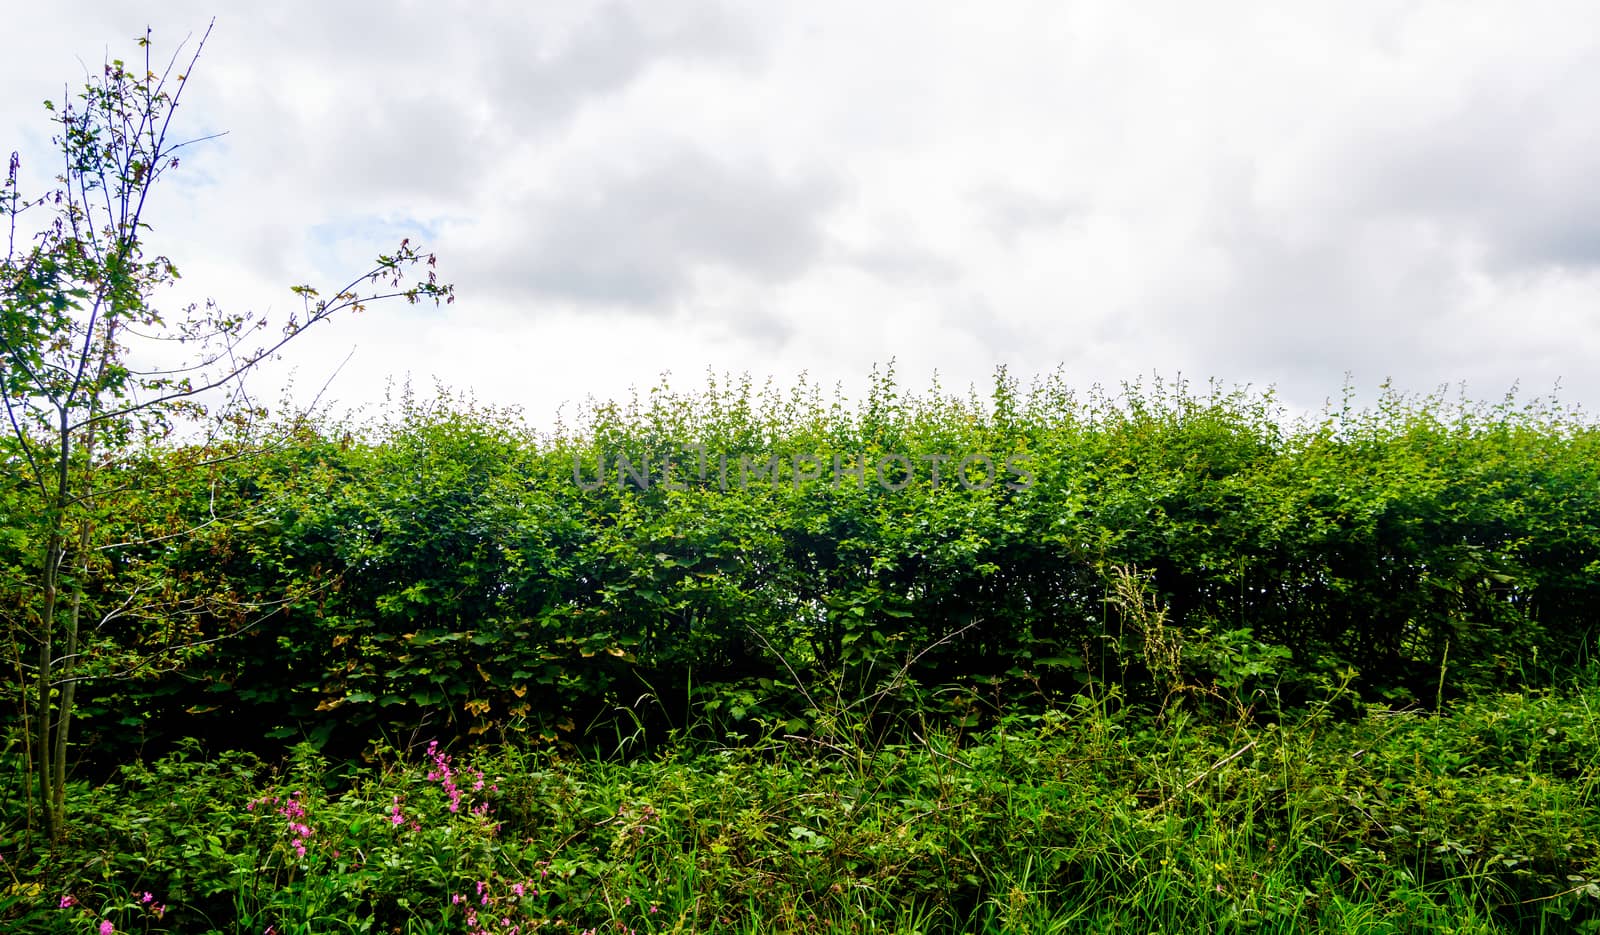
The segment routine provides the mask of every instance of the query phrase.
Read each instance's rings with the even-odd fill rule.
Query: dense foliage
[[[97,749],[195,735],[234,741],[243,718],[269,738],[361,745],[379,736],[486,734],[581,742],[631,729],[716,724],[712,731],[814,730],[823,695],[867,699],[881,722],[911,713],[973,727],[1004,711],[1039,710],[1088,686],[1111,683],[1146,708],[1217,705],[1218,689],[1271,691],[1292,705],[1321,677],[1349,668],[1365,697],[1434,704],[1472,689],[1508,688],[1586,661],[1600,592],[1600,433],[1550,402],[1483,404],[1384,395],[1376,407],[1290,423],[1266,395],[1161,385],[1077,398],[1054,378],[1025,390],[1001,373],[989,398],[903,394],[887,374],[858,407],[804,385],[790,393],[715,380],[693,395],[659,387],[626,405],[592,405],[579,424],[538,437],[510,414],[447,399],[404,398],[383,424],[301,428],[293,443],[262,457],[232,460],[226,449],[152,448],[125,464],[124,547],[111,554],[100,607],[137,588],[162,588],[186,608],[181,635],[149,615],[99,635],[115,643],[194,642],[174,663],[81,694]],[[6,490],[19,507],[0,545],[25,537],[26,490]],[[7,607],[31,599],[7,585]]]

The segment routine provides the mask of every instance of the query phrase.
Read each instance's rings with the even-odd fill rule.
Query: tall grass
[[[1556,691],[1480,697],[1438,713],[1355,704],[1347,684],[1332,679],[1309,708],[1220,718],[1183,704],[1137,711],[1110,688],[1042,713],[1007,717],[991,730],[918,729],[905,739],[884,736],[860,706],[833,710],[826,735],[781,730],[740,745],[685,744],[630,761],[499,746],[456,758],[436,747],[377,751],[352,779],[341,779],[307,746],[273,768],[242,754],[206,759],[184,753],[124,769],[117,783],[72,789],[82,830],[65,850],[5,854],[8,879],[0,910],[8,931],[91,932],[108,922],[119,932],[726,932],[1564,932],[1600,929],[1600,814],[1593,806],[1600,766],[1600,689],[1592,681]],[[5,814],[9,842],[21,816]]]

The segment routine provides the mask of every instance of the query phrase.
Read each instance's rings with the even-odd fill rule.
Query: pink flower
[[[145,904],[151,903],[153,899],[153,896],[149,891],[143,892],[141,902]]]
[[[112,922],[108,920],[104,920],[100,923],[99,930],[100,935],[114,935],[115,932],[115,928]]]
[[[65,909],[74,906],[77,902],[75,898],[70,894],[65,894],[60,899],[58,908]]]

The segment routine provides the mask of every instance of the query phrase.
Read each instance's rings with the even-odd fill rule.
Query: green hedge
[[[755,718],[800,727],[816,714],[818,692],[964,719],[1105,680],[1124,682],[1128,698],[1163,704],[1172,685],[1292,691],[1330,669],[1354,667],[1364,691],[1417,698],[1518,683],[1585,660],[1600,599],[1600,435],[1586,419],[1547,400],[1491,404],[1384,392],[1377,404],[1290,422],[1269,393],[1157,383],[1077,396],[1056,376],[1025,388],[1001,371],[988,397],[903,393],[890,373],[876,375],[859,406],[804,383],[789,391],[713,379],[692,394],[659,386],[625,404],[591,404],[576,423],[539,436],[510,414],[458,401],[405,400],[385,423],[359,428],[328,424],[263,457],[205,462],[193,450],[146,452],[131,468],[143,529],[200,527],[176,540],[121,551],[102,605],[138,574],[188,595],[289,602],[267,617],[235,612],[184,617],[193,636],[236,634],[189,653],[175,672],[100,685],[85,695],[91,739],[232,732],[242,716],[281,738],[369,738],[380,729],[539,734],[572,739],[598,723],[614,733],[712,713],[736,731]],[[982,460],[969,461],[971,484],[951,479],[968,455],[991,458],[995,482],[981,486]],[[1136,569],[1139,599],[1115,596],[1116,569]],[[117,638],[149,643],[154,624],[145,620]],[[916,472],[902,487],[896,455]]]

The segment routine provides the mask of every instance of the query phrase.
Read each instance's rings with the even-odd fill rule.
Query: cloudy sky
[[[448,310],[386,305],[311,333],[291,356],[297,387],[317,386],[354,350],[329,392],[343,407],[381,401],[387,376],[447,384],[547,423],[563,402],[623,395],[668,373],[680,388],[699,383],[707,369],[859,387],[873,364],[891,360],[911,386],[985,384],[998,364],[1025,378],[1059,368],[1080,387],[1156,374],[1275,387],[1292,407],[1318,407],[1349,375],[1367,397],[1385,377],[1412,391],[1465,381],[1470,395],[1497,399],[1512,385],[1600,408],[1600,11],[1589,2],[1325,2],[751,3],[647,0],[389,4],[380,16],[343,3],[290,1],[225,7],[189,2],[20,4],[7,14],[8,48],[0,63],[4,147],[25,153],[25,178],[43,181],[49,125],[40,105],[110,55],[131,56],[148,20],[162,55],[217,20],[181,110],[180,133],[228,135],[196,148],[158,191],[151,242],[184,270],[184,289],[278,317],[296,306],[289,284],[338,285],[405,235],[424,240],[460,297]]]

